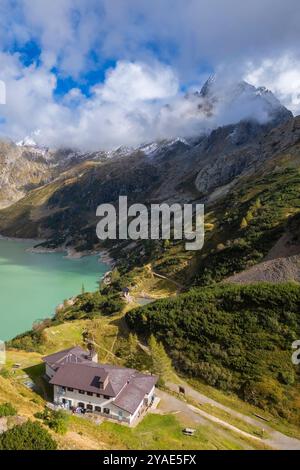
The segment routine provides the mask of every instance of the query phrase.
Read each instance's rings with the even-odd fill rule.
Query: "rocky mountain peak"
[[[203,100],[206,105],[210,109],[210,113],[214,115],[221,112],[228,118],[226,124],[231,124],[236,123],[241,120],[256,120],[262,124],[270,122],[275,125],[282,123],[292,118],[293,114],[279,101],[273,93],[264,86],[256,87],[245,81],[234,81],[223,78],[217,75],[211,75],[204,84],[200,91],[194,95]]]

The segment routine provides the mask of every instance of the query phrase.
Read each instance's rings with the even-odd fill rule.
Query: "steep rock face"
[[[95,229],[97,221],[96,210],[99,204],[108,202],[116,203],[119,195],[128,195],[130,203],[175,202],[203,201],[209,205],[211,195],[220,190],[219,198],[223,196],[220,188],[229,183],[236,184],[246,175],[250,177],[272,162],[274,158],[286,149],[297,153],[295,144],[300,141],[300,118],[296,118],[269,131],[264,127],[257,128],[257,124],[247,123],[239,123],[241,135],[250,135],[248,140],[243,137],[242,143],[238,144],[230,138],[236,133],[236,126],[228,126],[215,130],[209,137],[202,137],[198,143],[189,144],[174,142],[169,145],[165,143],[155,150],[155,155],[150,156],[139,149],[128,155],[111,158],[106,158],[102,161],[94,160],[86,160],[65,170],[48,184],[44,185],[4,211],[0,211],[0,233],[12,236],[24,236],[25,225],[27,234],[55,240],[54,244],[69,243],[79,246],[86,245],[91,247],[97,243]],[[214,204],[218,203],[218,199],[214,198]],[[222,146],[227,152],[221,152]],[[259,131],[259,138],[255,137]]]
[[[204,195],[212,193],[215,189],[233,182],[238,177],[248,174],[255,173],[257,168],[271,157],[281,152],[298,142],[300,138],[300,117],[283,122],[279,125],[271,128],[269,124],[264,126],[260,126],[256,123],[250,122],[242,122],[235,126],[230,126],[218,129],[200,143],[198,151],[203,156],[202,160],[203,164],[195,180],[195,184],[198,191]]]
[[[45,158],[43,153],[37,149],[33,150],[26,147],[20,147],[10,142],[0,141],[0,207],[5,207],[25,196],[29,190],[47,182],[49,177],[49,164]]]
[[[293,116],[291,112],[284,107],[270,91],[263,87],[257,88],[245,82],[235,83],[223,83],[221,77],[211,77],[205,84],[198,95],[206,102],[210,104],[211,115],[224,114],[223,119],[234,122],[237,115],[242,112],[239,122],[218,128],[202,140],[194,152],[202,155],[203,164],[195,181],[197,190],[204,195],[221,186],[227,185],[250,169],[255,170],[256,164],[262,161],[264,157],[261,141],[270,130],[291,120]]]
[[[78,166],[88,161],[94,161],[98,162],[105,161],[108,157],[107,152],[85,153],[76,152],[72,149],[63,149],[53,150],[46,148],[37,146],[34,141],[29,138],[26,138],[16,144],[5,140],[0,141],[0,208],[8,207],[27,195],[33,189],[38,188],[60,177],[65,171],[71,171],[76,176]]]
[[[242,122],[234,126],[228,126],[224,128],[217,129],[206,139],[199,146],[199,153],[207,156],[196,178],[195,183],[196,187],[200,193],[206,194],[218,187],[230,183],[233,179],[242,174],[256,162],[260,160],[261,156],[261,146],[260,139],[269,129],[254,122]]]

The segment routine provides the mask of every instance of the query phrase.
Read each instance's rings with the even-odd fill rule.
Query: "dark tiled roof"
[[[117,397],[114,403],[116,406],[132,414],[136,411],[138,407],[144,398],[146,394],[150,393],[153,387],[156,383],[158,378],[156,376],[152,376],[139,374],[132,378],[130,382],[128,383]]]
[[[158,377],[153,375],[147,375],[139,373],[136,373],[132,380],[133,383],[134,381],[135,386],[142,390],[144,394],[148,394],[156,383],[158,379]]]
[[[100,366],[91,366],[87,364],[79,364],[69,363],[61,366],[50,381],[51,384],[56,385],[63,386],[94,393],[100,393],[112,397],[117,396],[109,380],[105,389],[100,388],[99,384],[107,379],[108,375],[104,368]]]
[[[65,364],[70,363],[81,363],[90,362],[90,360],[87,352],[80,347],[76,346],[50,355],[43,358],[43,361],[53,367],[54,366],[58,367]]]
[[[117,396],[123,388],[128,382],[131,378],[134,372],[130,369],[122,368],[106,369],[106,366],[105,368],[109,374],[109,382],[110,382],[115,393],[115,396]]]
[[[144,398],[146,394],[140,389],[135,386],[134,383],[129,383],[121,392],[115,400],[114,403],[116,406],[132,414],[134,413]]]

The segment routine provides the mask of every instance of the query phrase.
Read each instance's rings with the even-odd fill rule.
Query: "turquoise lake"
[[[65,258],[63,253],[31,253],[26,251],[34,245],[30,242],[19,242],[0,239],[0,340],[7,340],[31,328],[34,321],[52,316],[55,311],[56,306],[68,298],[81,293],[83,284],[86,291],[94,291],[99,287],[97,283],[108,269],[108,266],[99,262],[97,256],[89,256],[73,260]]]

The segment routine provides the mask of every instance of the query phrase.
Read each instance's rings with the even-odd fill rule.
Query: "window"
[[[96,393],[98,394],[95,395],[99,398],[101,398],[101,394]]]
[[[79,394],[85,394],[85,391],[81,390],[79,390]]]
[[[71,392],[75,391],[74,390],[73,388],[69,387],[67,387],[67,390]]]
[[[87,410],[89,411],[93,411],[93,405],[87,404],[86,407]]]
[[[110,399],[110,396],[104,395],[104,399]]]
[[[93,396],[93,393],[91,392],[87,392],[88,397],[89,396]]]
[[[99,406],[95,406],[95,411],[101,413],[101,407]]]
[[[110,409],[108,408],[104,408],[103,411],[105,414],[110,414]]]

